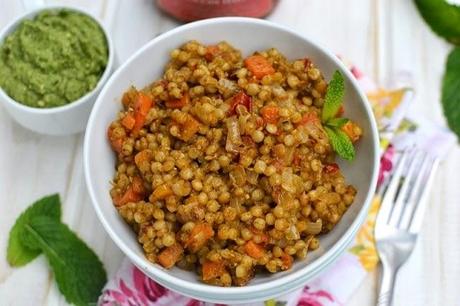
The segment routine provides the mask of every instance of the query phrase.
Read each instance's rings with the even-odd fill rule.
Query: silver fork
[[[376,220],[375,233],[376,246],[381,262],[383,275],[382,275],[377,305],[382,306],[391,305],[392,301],[395,278],[399,269],[406,261],[413,250],[421,227],[426,204],[427,193],[432,182],[439,160],[431,157],[423,151],[416,149],[402,152],[398,162],[386,186],[382,188],[383,197],[380,210]]]

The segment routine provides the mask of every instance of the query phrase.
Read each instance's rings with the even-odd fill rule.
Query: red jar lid
[[[224,16],[237,16],[254,17],[258,18],[266,16],[273,8],[277,0],[157,0],[157,5],[167,13],[182,21],[191,21],[201,19]]]

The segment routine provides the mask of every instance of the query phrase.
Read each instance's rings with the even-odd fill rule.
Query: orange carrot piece
[[[115,152],[120,153],[121,153],[123,144],[123,138],[119,137],[116,137],[113,132],[114,127],[109,127],[109,128],[107,131],[107,135],[112,148]]]
[[[187,116],[187,118],[185,122],[182,127],[183,127],[183,129],[180,134],[180,138],[185,141],[189,141],[199,130],[200,126],[200,123],[192,116]]]
[[[136,135],[144,125],[148,112],[153,105],[153,100],[148,96],[141,92],[140,91],[134,105],[134,113],[135,123],[132,130],[133,134]]]
[[[264,255],[265,251],[263,247],[255,243],[251,240],[244,245],[244,249],[247,254],[252,257],[256,259],[258,259],[262,257]]]
[[[225,266],[223,262],[221,261],[215,262],[208,260],[207,260],[203,263],[202,268],[202,279],[205,281],[213,279],[222,275],[226,272]]]
[[[275,73],[275,69],[274,69],[269,61],[264,57],[260,55],[254,55],[249,57],[244,60],[245,65],[248,70],[251,71],[254,76],[259,79],[263,78],[265,75],[269,75]]]
[[[138,167],[146,161],[149,162],[152,158],[152,152],[149,150],[144,150],[137,153],[134,158],[135,163]]]
[[[357,141],[358,141],[361,136],[362,132],[360,127],[355,123],[350,120],[346,124],[341,127],[341,129],[350,139],[353,143]]]
[[[192,230],[186,243],[186,246],[190,251],[195,252],[205,245],[208,240],[214,235],[214,230],[213,230],[211,225],[207,223],[199,223],[194,226]]]
[[[276,106],[265,106],[260,111],[263,118],[266,123],[276,124],[278,122],[279,116],[279,108]]]
[[[292,267],[293,262],[293,258],[289,254],[283,253],[283,255],[281,257],[282,264],[281,268],[282,270],[286,270]]]
[[[166,102],[166,107],[175,109],[179,109],[187,105],[188,104],[190,99],[188,94],[186,93],[179,99],[170,100]]]
[[[173,192],[171,188],[168,184],[162,184],[154,189],[150,198],[151,201],[162,200],[173,194]]]
[[[131,113],[129,113],[125,115],[125,116],[121,121],[121,123],[126,129],[131,130],[133,129],[136,121],[134,117]]]
[[[137,202],[141,201],[144,197],[145,190],[143,184],[142,179],[138,177],[134,177],[133,182],[129,185],[124,194],[120,196],[113,199],[115,206],[121,206],[127,204],[125,203],[133,202]]]
[[[184,250],[180,244],[177,243],[173,245],[166,248],[159,254],[158,258],[157,258],[159,263],[164,267],[168,269],[174,266],[177,261],[179,261],[182,255]]]
[[[207,61],[212,61],[213,58],[220,53],[220,50],[218,46],[216,45],[210,45],[206,47],[206,52],[204,56]]]
[[[296,124],[298,125],[297,126],[308,124],[315,124],[320,122],[318,117],[316,113],[312,112],[308,112],[304,114],[300,122]]]
[[[134,178],[133,176],[132,187],[133,191],[136,193],[140,195],[144,195],[145,191],[145,190],[144,186],[143,181],[139,176],[135,176]]]

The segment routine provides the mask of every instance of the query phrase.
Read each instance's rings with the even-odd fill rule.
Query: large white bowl
[[[6,37],[14,31],[20,23],[27,19],[33,19],[36,15],[45,10],[58,10],[62,9],[75,11],[89,16],[97,23],[103,31],[107,40],[108,52],[108,59],[106,67],[95,88],[77,100],[65,105],[51,108],[36,108],[25,105],[18,102],[13,99],[0,87],[0,101],[13,118],[21,125],[33,131],[44,134],[55,135],[67,135],[82,132],[85,128],[93,105],[96,100],[97,96],[113,69],[114,58],[113,45],[110,36],[100,20],[88,13],[77,8],[61,6],[46,6],[31,11],[17,18],[5,27],[0,33],[0,46]]]
[[[349,71],[332,53],[290,30],[266,21],[248,18],[226,17],[195,22],[179,27],[156,38],[142,48],[114,73],[102,90],[91,114],[87,128],[84,146],[84,164],[87,186],[98,217],[110,236],[131,261],[160,284],[188,296],[203,300],[222,303],[239,303],[266,299],[286,293],[299,287],[329,266],[348,246],[365,218],[376,183],[378,159],[378,135],[373,115],[364,95]],[[171,50],[192,39],[211,44],[225,40],[247,55],[254,51],[275,47],[291,59],[310,57],[329,80],[335,70],[340,70],[346,79],[346,91],[345,102],[346,116],[356,121],[363,128],[363,136],[357,146],[356,158],[352,163],[339,161],[341,168],[349,182],[357,188],[358,192],[354,203],[346,213],[338,225],[329,233],[320,238],[321,247],[308,255],[306,260],[296,262],[291,270],[281,273],[258,275],[247,286],[226,288],[207,285],[200,282],[196,274],[176,268],[167,270],[146,260],[143,251],[131,229],[118,214],[109,195],[110,183],[115,171],[115,156],[111,149],[106,136],[107,128],[121,107],[120,98],[123,92],[132,85],[141,88],[161,76]]]

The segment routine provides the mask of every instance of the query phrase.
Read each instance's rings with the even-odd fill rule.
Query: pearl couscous
[[[174,266],[195,271],[205,283],[223,286],[241,286],[247,284],[257,273],[265,270],[272,273],[290,269],[295,259],[304,259],[309,251],[319,247],[318,235],[326,233],[332,229],[353,202],[356,190],[346,182],[335,160],[335,156],[320,120],[323,102],[328,85],[319,69],[308,59],[289,61],[276,49],[257,52],[244,59],[240,52],[225,42],[207,46],[195,41],[191,41],[172,51],[162,78],[142,89],[130,88],[122,98],[123,109],[109,127],[108,136],[111,145],[117,156],[117,168],[110,194],[119,213],[133,228],[148,260],[169,269]],[[361,136],[361,129],[351,122],[342,129],[354,142]]]

